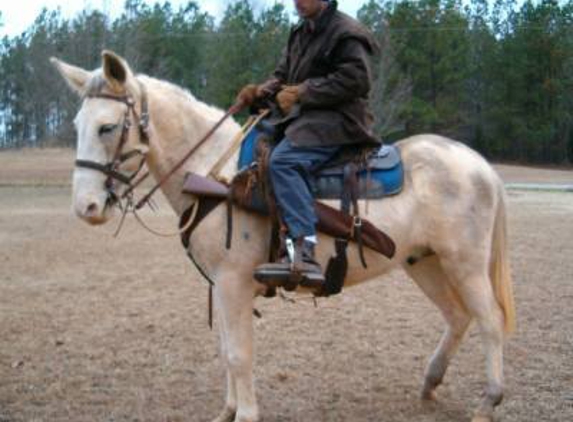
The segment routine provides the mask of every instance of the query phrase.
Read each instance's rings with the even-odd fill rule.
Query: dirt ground
[[[152,422],[209,421],[222,409],[225,383],[219,356],[217,333],[207,328],[207,287],[188,261],[177,239],[156,238],[129,221],[118,239],[111,237],[116,224],[91,229],[71,215],[69,180],[74,153],[64,150],[0,152],[0,422],[35,421],[148,421]],[[472,327],[448,373],[437,405],[423,406],[418,399],[425,364],[439,339],[443,325],[439,312],[404,274],[397,272],[350,290],[338,297],[319,301],[316,309],[311,301],[301,300],[294,304],[277,299],[257,301],[263,318],[256,321],[258,397],[264,421],[385,422],[453,422],[469,420],[481,394],[484,380],[484,361],[476,327]],[[509,192],[511,254],[518,311],[518,331],[507,343],[505,359],[506,396],[496,415],[503,422],[573,421],[573,218],[573,193]],[[506,182],[572,182],[573,172],[497,166]],[[171,231],[176,220],[164,204],[161,212],[148,218],[154,227]]]

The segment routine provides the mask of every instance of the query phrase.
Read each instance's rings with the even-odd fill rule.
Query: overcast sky
[[[0,9],[3,25],[0,29],[0,38],[5,35],[12,36],[18,35],[30,26],[43,8],[54,10],[59,7],[65,17],[72,17],[80,11],[86,8],[97,9],[110,13],[115,18],[123,8],[124,0],[0,0]],[[227,6],[233,0],[197,0],[202,10],[206,11],[216,17],[220,17]],[[367,1],[365,0],[339,0],[339,9],[355,17],[357,10]],[[293,14],[293,0],[253,0],[252,4],[259,9],[277,3],[284,3]],[[180,5],[186,4],[189,0],[171,0],[170,2],[176,9]],[[144,0],[150,4],[156,3],[156,0]],[[158,1],[163,4],[163,0]]]

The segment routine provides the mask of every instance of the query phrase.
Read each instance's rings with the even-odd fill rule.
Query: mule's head
[[[143,154],[147,153],[147,145],[142,144],[137,126],[139,122],[130,120],[130,116],[135,110],[141,96],[141,88],[125,60],[110,51],[103,51],[102,56],[102,68],[92,71],[88,71],[53,58],[52,62],[72,90],[82,98],[81,107],[74,120],[77,133],[77,159],[73,179],[73,208],[78,217],[92,225],[103,224],[112,217],[114,197],[121,194],[126,188],[119,178],[112,177],[101,170],[106,166],[115,170],[119,176],[136,172],[141,162]],[[128,152],[137,152],[121,162],[117,157]]]

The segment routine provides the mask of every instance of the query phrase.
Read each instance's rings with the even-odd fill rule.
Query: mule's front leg
[[[225,405],[221,413],[212,422],[233,422],[235,418],[237,409],[237,398],[235,381],[228,364],[227,357],[227,337],[224,325],[224,320],[220,312],[218,312],[217,317],[219,328],[220,339],[221,355],[225,365],[227,381],[227,387]],[[217,299],[217,307],[220,309],[219,301]]]
[[[255,290],[249,274],[248,278],[237,280],[237,273],[219,278],[215,291],[221,328],[223,352],[227,368],[227,401],[224,411],[216,421],[221,422],[233,421],[238,422],[255,422],[259,421],[258,410],[254,389],[253,374],[253,306]],[[233,416],[233,410],[237,411]]]

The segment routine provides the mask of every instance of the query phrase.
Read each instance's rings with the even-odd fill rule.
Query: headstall
[[[105,188],[108,195],[106,206],[121,205],[121,200],[133,192],[134,185],[132,183],[142,169],[146,159],[146,154],[136,149],[126,152],[123,151],[128,139],[130,129],[132,126],[132,115],[138,125],[139,137],[140,142],[145,145],[149,146],[149,117],[147,96],[145,88],[143,84],[139,83],[141,94],[141,114],[139,115],[135,108],[135,101],[130,94],[119,96],[101,93],[97,94],[89,94],[84,98],[97,99],[105,99],[120,102],[126,105],[126,109],[123,121],[122,130],[118,144],[111,161],[105,164],[89,160],[77,159],[75,162],[76,167],[89,169],[101,172],[108,177],[105,182]],[[141,160],[136,171],[128,175],[122,173],[120,168],[123,163],[136,156],[141,156]],[[120,198],[114,190],[116,182],[127,185],[128,189]],[[135,184],[137,185],[148,175],[146,174]]]

